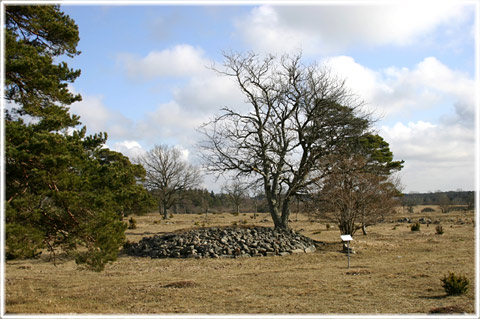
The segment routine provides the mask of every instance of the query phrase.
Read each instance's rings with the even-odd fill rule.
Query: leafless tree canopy
[[[225,54],[224,69],[216,71],[222,75],[234,78],[251,107],[249,112],[242,113],[228,107],[222,108],[222,114],[216,117],[202,127],[202,132],[206,138],[202,145],[204,162],[210,171],[220,174],[233,171],[238,175],[261,180],[275,226],[279,228],[288,228],[289,204],[293,196],[321,178],[327,169],[321,160],[325,156],[339,152],[356,137],[367,130],[371,122],[368,116],[360,114],[361,102],[345,87],[344,82],[332,76],[327,69],[316,65],[305,66],[301,61],[301,55],[276,57],[271,55],[263,58],[252,53],[244,54]]]
[[[222,188],[222,192],[226,194],[230,202],[235,206],[237,215],[240,211],[240,206],[247,196],[247,186],[244,182],[243,184],[239,179],[235,179],[229,183],[225,184]]]
[[[399,180],[393,175],[382,175],[369,169],[367,159],[359,155],[354,155],[350,157],[334,158],[332,162],[330,174],[318,184],[319,188],[314,198],[319,214],[323,217],[327,217],[338,225],[342,234],[348,234],[352,235],[360,228],[366,236],[366,227],[376,224],[380,220],[384,219],[386,215],[391,214],[396,206],[399,204],[398,197],[401,187]]]
[[[178,149],[164,145],[157,145],[145,155],[139,158],[138,162],[143,165],[146,171],[146,188],[159,199],[159,210],[161,213],[163,208],[164,219],[168,218],[167,210],[180,199],[185,190],[191,189],[197,186],[201,183],[201,176],[199,170],[182,159],[182,154]]]

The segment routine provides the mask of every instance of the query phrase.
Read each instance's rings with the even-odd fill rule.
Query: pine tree
[[[138,181],[144,178],[145,172],[141,166],[131,164],[127,157],[103,147],[108,135],[104,133],[87,136],[85,127],[80,128],[80,118],[70,113],[68,105],[81,100],[81,96],[71,93],[67,86],[80,75],[80,70],[71,70],[65,62],[55,63],[58,59],[66,56],[71,58],[81,53],[76,49],[79,39],[78,28],[73,20],[61,12],[59,6],[14,6],[9,4],[6,8],[5,45],[5,98],[10,102],[5,115],[6,221],[6,258],[31,258],[36,256],[45,248],[54,256],[59,250],[75,255],[77,263],[85,263],[94,270],[101,270],[107,262],[115,260],[119,249],[125,239],[124,232],[127,225],[121,220],[124,215],[142,210],[149,201],[148,195]]]

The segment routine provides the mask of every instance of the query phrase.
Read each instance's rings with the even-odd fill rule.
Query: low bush
[[[418,223],[413,224],[411,227],[411,231],[420,231],[420,223],[416,222]]]
[[[435,211],[434,209],[430,207],[425,207],[427,208],[423,208],[421,211],[422,213],[431,212],[435,212]]]
[[[438,235],[442,235],[444,233],[443,228],[441,225],[437,225],[436,228],[436,234]]]
[[[444,276],[441,280],[443,284],[442,286],[447,294],[448,295],[460,295],[465,293],[468,289],[469,281],[465,276],[461,275],[455,275],[455,274],[451,272],[450,271],[448,276]]]
[[[135,229],[137,228],[136,224],[136,220],[132,217],[128,220],[128,229]]]

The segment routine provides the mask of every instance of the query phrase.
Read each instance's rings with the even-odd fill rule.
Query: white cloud
[[[139,142],[132,140],[125,140],[120,142],[115,142],[110,148],[107,144],[107,148],[108,147],[115,151],[119,152],[128,157],[133,161],[134,161],[139,157],[145,155],[146,152],[140,144]]]
[[[147,140],[149,144],[161,144],[166,140],[173,141],[177,144],[192,146],[196,141],[196,129],[203,123],[208,120],[208,115],[201,116],[193,114],[174,101],[159,105],[155,111],[147,113],[144,118],[137,123],[137,129],[140,133],[143,139]]]
[[[346,86],[350,88],[356,93],[367,103],[367,107],[378,112],[386,119],[401,114],[405,116],[411,116],[411,114],[420,110],[429,110],[448,107],[455,108],[455,122],[462,121],[473,127],[473,116],[475,109],[475,82],[466,73],[451,69],[433,57],[428,57],[421,61],[413,69],[392,67],[382,70],[372,70],[356,62],[353,58],[345,56],[335,56],[322,61],[331,68],[332,73],[346,80]],[[450,113],[450,120],[454,119]]]
[[[250,45],[256,50],[271,52],[281,52],[301,49],[308,54],[315,54],[322,53],[330,54],[355,45],[387,45],[391,44],[401,46],[414,43],[422,39],[440,25],[448,25],[462,22],[468,15],[468,9],[466,5],[453,3],[410,3],[405,4],[343,5],[289,6],[270,6],[266,5],[254,8],[245,18],[236,21],[237,33]],[[474,12],[471,5],[470,12]]]
[[[221,76],[212,71],[199,76],[191,77],[189,82],[182,87],[178,87],[173,90],[173,99],[185,109],[197,113],[204,113],[208,112],[213,113],[217,111],[222,107],[227,106],[235,109],[244,106],[244,97],[232,78]]]
[[[193,47],[189,45],[183,44],[159,51],[152,51],[142,58],[136,57],[130,54],[120,54],[117,61],[122,65],[129,76],[133,78],[150,79],[158,77],[180,77],[189,76],[205,72],[206,68],[212,63],[207,59],[203,57],[204,53],[202,49]]]
[[[382,126],[379,133],[389,144],[395,158],[405,160],[405,167],[401,172],[408,191],[428,191],[433,189],[452,190],[459,188],[468,189],[474,189],[474,162],[475,136],[474,130],[459,124],[452,125],[438,124],[433,124],[429,122],[420,121],[416,122],[410,122],[406,125],[400,122],[396,123],[393,127]]]
[[[133,122],[116,110],[113,110],[104,105],[102,96],[88,95],[82,94],[82,101],[73,103],[70,107],[71,113],[75,114],[80,116],[80,121],[86,126],[89,133],[92,134],[107,131],[109,138],[120,139],[130,135],[133,127]]]

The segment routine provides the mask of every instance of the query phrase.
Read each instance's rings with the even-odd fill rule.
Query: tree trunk
[[[164,220],[168,219],[167,205],[166,202],[163,202],[163,218]]]
[[[363,235],[367,235],[366,227],[365,216],[365,211],[363,208],[362,215],[362,229]]]
[[[287,229],[289,229],[289,225],[288,227],[289,222],[290,208],[289,206],[290,198],[289,199],[288,197],[283,200],[282,206],[281,225],[276,226],[276,228]]]

